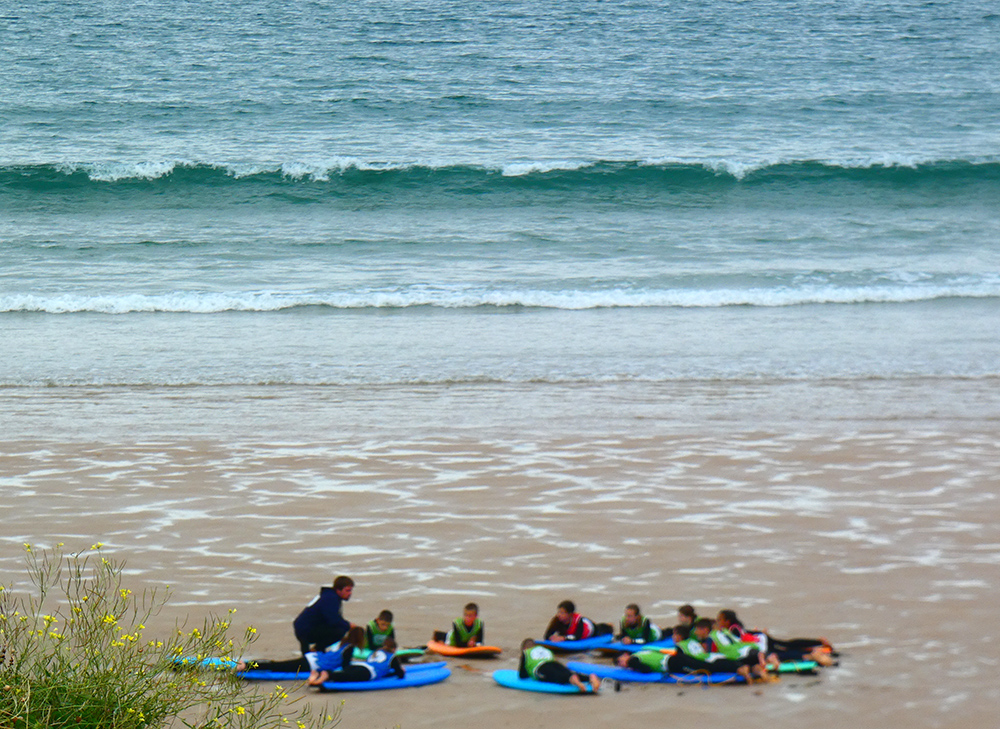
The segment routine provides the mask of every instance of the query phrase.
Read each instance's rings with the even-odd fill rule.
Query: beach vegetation
[[[223,615],[211,615],[192,624],[190,618],[156,634],[145,626],[155,621],[169,598],[169,589],[131,589],[125,582],[124,563],[105,556],[100,543],[77,553],[66,553],[61,545],[42,550],[25,543],[24,553],[31,589],[21,594],[10,585],[0,585],[0,727],[7,729],[153,729],[172,727],[246,729],[278,728],[318,729],[339,724],[340,710],[318,712],[293,700],[282,686],[267,690],[243,682],[233,670],[234,662],[256,638],[256,628],[234,626],[234,609]]]

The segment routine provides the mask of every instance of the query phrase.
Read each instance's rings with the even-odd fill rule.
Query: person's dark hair
[[[336,578],[333,583],[333,589],[337,591],[341,590],[347,587],[354,587],[354,581],[350,577],[341,575]]]
[[[377,617],[378,620],[382,620],[387,622],[392,623],[393,619],[393,613],[388,610],[382,610]]]
[[[692,605],[686,604],[678,608],[678,613],[685,616],[689,618],[696,618],[696,613]]]
[[[641,610],[638,604],[632,603],[625,606],[626,611],[630,610],[634,611],[638,615],[642,615]]]
[[[353,626],[348,632],[344,639],[346,643],[348,643],[358,648],[364,648],[366,641],[366,634],[363,628],[359,626]]]
[[[557,608],[562,609],[569,613],[575,613],[575,605],[572,601],[568,600],[564,600],[558,604]]]
[[[521,644],[521,648],[522,652],[529,649],[535,644],[535,640],[528,638],[523,640]]]
[[[383,650],[389,653],[393,653],[396,652],[397,648],[396,642],[390,637],[385,640],[382,647]]]
[[[479,609],[476,603],[471,602],[465,605],[464,610],[469,610],[474,611],[478,616]]]
[[[680,624],[673,627],[672,632],[680,636],[681,640],[687,640],[690,636],[690,627],[686,625]]]
[[[700,618],[693,624],[692,628],[707,628],[711,629],[713,626],[713,621],[708,618]]]
[[[719,615],[723,617],[726,621],[732,624],[743,625],[739,620],[735,611],[728,609],[724,609],[719,612]]]

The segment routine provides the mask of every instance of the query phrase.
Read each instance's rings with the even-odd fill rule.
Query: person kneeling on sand
[[[293,629],[303,655],[311,651],[323,651],[341,639],[354,626],[342,615],[343,603],[351,599],[354,583],[350,577],[340,575],[334,581],[332,587],[322,587],[319,595],[310,602],[300,613],[293,622]]]
[[[533,679],[543,682],[555,684],[572,685],[582,692],[587,691],[587,685],[583,682],[588,681],[594,693],[600,689],[600,680],[594,673],[588,676],[570,671],[566,666],[556,660],[552,651],[544,646],[537,645],[533,639],[525,639],[521,645],[521,654],[518,670],[519,677],[523,679]]]

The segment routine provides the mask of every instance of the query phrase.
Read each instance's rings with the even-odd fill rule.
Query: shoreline
[[[797,432],[812,435],[907,430],[919,432],[979,432],[1000,429],[1000,391],[996,377],[917,376],[880,379],[688,380],[662,382],[554,383],[485,383],[409,385],[292,385],[66,386],[0,388],[0,430],[26,440],[81,442],[91,439],[121,442],[191,439],[247,441],[302,442],[343,438],[415,438],[414,434],[498,438],[514,436],[547,439],[555,435],[590,438],[601,434],[675,437],[689,433]]]

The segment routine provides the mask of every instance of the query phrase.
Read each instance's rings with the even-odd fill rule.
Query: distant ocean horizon
[[[622,387],[622,401],[642,401],[635,384],[708,383],[753,388],[762,381],[855,384],[860,418],[874,382],[886,383],[879,397],[919,402],[937,387],[900,385],[963,378],[988,383],[1000,376],[1000,144],[994,126],[1000,102],[999,17],[991,3],[653,2],[480,3],[186,2],[167,12],[155,1],[120,6],[85,1],[8,8],[0,77],[0,338],[0,391],[18,393],[10,422],[37,422],[24,393],[184,386],[191,405],[216,398],[198,387],[472,387],[487,426],[498,401],[520,396],[528,412],[550,386]],[[591,412],[592,397],[570,388],[559,395],[569,410]]]

